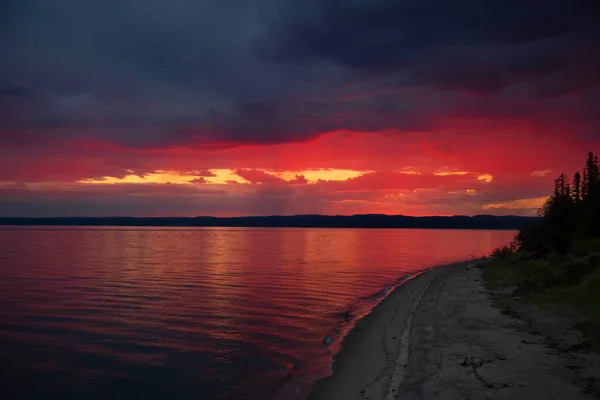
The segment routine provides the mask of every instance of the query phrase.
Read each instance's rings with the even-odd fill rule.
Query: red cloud
[[[237,169],[235,173],[239,176],[248,181],[254,184],[259,183],[282,183],[286,181],[276,176],[267,173],[263,171],[252,169]]]
[[[493,126],[485,120],[469,122],[469,130],[425,133],[331,133],[314,142],[265,146],[246,146],[220,151],[207,151],[184,148],[161,150],[133,150],[108,144],[67,141],[38,143],[30,146],[12,145],[0,146],[0,215],[33,214],[43,212],[50,216],[65,213],[120,215],[228,215],[286,213],[393,213],[422,214],[535,213],[534,209],[524,210],[483,207],[487,204],[526,204],[517,200],[537,198],[551,193],[553,175],[578,170],[587,151],[600,149],[598,138],[584,140],[571,138],[568,131],[560,129],[542,131],[534,127],[508,122]],[[77,185],[72,183],[82,179],[151,174],[158,171],[196,175],[195,185],[135,184]],[[288,183],[268,171],[300,171],[320,168],[348,169],[358,171],[374,171],[352,179],[311,184],[300,173]],[[253,184],[204,184],[216,169],[229,169]],[[437,171],[466,171],[465,175],[433,175]],[[493,175],[491,183],[478,180],[479,174]],[[115,201],[99,206],[98,201],[109,197]],[[548,175],[532,174],[544,170],[552,170]],[[410,176],[402,172],[421,172]],[[145,207],[135,208],[136,201]]]
[[[297,175],[296,174],[295,179],[289,181],[288,183],[293,184],[307,184],[308,182],[308,180],[303,176],[305,175]]]

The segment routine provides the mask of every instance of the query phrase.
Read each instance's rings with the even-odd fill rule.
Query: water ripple
[[[227,229],[77,228],[55,227],[38,229],[0,228],[0,362],[8,368],[1,381],[4,391],[22,394],[21,398],[79,398],[102,399],[155,398],[264,399],[279,393],[280,399],[307,392],[307,383],[327,373],[337,341],[328,347],[321,342],[326,335],[339,339],[358,318],[384,297],[388,290],[424,268],[490,252],[494,248],[509,241],[515,232],[321,229]]]

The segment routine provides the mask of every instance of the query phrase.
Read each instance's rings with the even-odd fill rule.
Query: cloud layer
[[[84,4],[75,0],[8,0],[0,8],[0,182],[4,195],[0,203],[0,214],[63,214],[67,212],[113,214],[256,214],[315,212],[338,213],[368,212],[441,213],[532,213],[532,208],[514,208],[546,194],[553,174],[576,169],[587,151],[600,149],[600,52],[600,6],[587,0],[516,1],[436,0],[243,1],[239,0],[109,0]],[[195,173],[194,187],[175,183],[155,189],[161,183],[107,183],[133,175],[183,175]],[[312,182],[307,173],[325,177],[323,169],[364,172],[360,177]],[[469,172],[465,175],[433,175],[445,169]],[[119,201],[104,203],[101,193],[112,193]],[[216,179],[213,170],[228,170],[231,176]],[[91,188],[80,181],[97,179],[106,181]],[[491,183],[476,179],[485,173],[493,177]],[[142,196],[139,184],[151,191]],[[411,169],[422,175],[406,174]]]

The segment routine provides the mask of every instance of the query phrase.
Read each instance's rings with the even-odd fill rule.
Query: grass
[[[515,295],[544,308],[574,310],[578,311],[582,316],[581,321],[577,322],[574,327],[582,332],[585,338],[584,343],[587,347],[600,351],[600,254],[596,253],[588,256],[572,255],[568,257],[563,257],[557,254],[552,254],[542,259],[529,259],[518,253],[503,251],[484,269],[484,280],[488,288],[495,290],[509,288],[515,288]],[[598,245],[594,243],[581,245],[587,249]]]
[[[574,254],[582,256],[586,255],[600,252],[600,238],[589,238],[584,240],[579,240],[574,243],[571,250]]]

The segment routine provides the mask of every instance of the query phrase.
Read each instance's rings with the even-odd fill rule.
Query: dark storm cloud
[[[600,66],[597,49],[600,45],[599,6],[591,0],[546,0],[542,1],[502,0],[481,1],[475,0],[459,0],[450,2],[443,0],[380,0],[366,1],[344,0],[333,2],[309,0],[301,2],[293,2],[284,17],[270,21],[270,35],[260,47],[263,56],[270,60],[296,62],[310,60],[315,62],[327,60],[369,75],[402,72],[421,83],[429,83],[450,88],[487,92],[494,91],[509,84],[552,74],[576,63],[591,62]]]
[[[32,96],[32,92],[28,88],[16,86],[7,86],[3,87],[0,87],[0,98],[9,99],[13,99],[17,100],[22,99],[27,99]]]
[[[12,110],[10,116],[2,116],[3,130],[53,130],[55,134],[63,136],[91,135],[133,146],[160,146],[168,143],[194,139],[180,135],[182,125],[197,132],[204,132],[198,140],[261,141],[262,131],[258,131],[256,117],[272,116],[277,110],[256,108],[255,104],[274,104],[283,94],[302,84],[302,77],[314,73],[299,71],[294,67],[274,66],[258,61],[253,54],[251,43],[260,31],[259,9],[243,1],[139,0],[114,0],[86,3],[73,0],[22,0],[9,2],[0,44],[0,88],[13,96],[3,99],[2,108]],[[14,95],[17,87],[26,87],[30,90],[26,107],[16,107]],[[265,126],[267,136],[282,128],[276,117],[272,117],[273,126]]]
[[[308,140],[333,130],[377,131],[391,129],[422,131],[434,129],[439,117],[466,117],[456,111],[470,108],[472,102],[483,115],[500,114],[511,108],[511,99],[518,99],[517,118],[537,100],[553,102],[562,96],[588,90],[570,103],[584,110],[589,108],[589,99],[597,94],[600,65],[599,54],[598,7],[595,2],[579,0],[522,1],[428,0],[249,1],[233,0],[109,0],[83,3],[77,0],[15,0],[3,2],[0,37],[0,140],[22,143],[49,138],[92,138],[139,148],[186,146],[221,148],[243,143],[261,144]],[[484,94],[488,97],[476,101],[459,97],[467,93]],[[539,118],[545,111],[536,111],[527,118]],[[566,107],[562,113],[572,115],[572,110]]]

